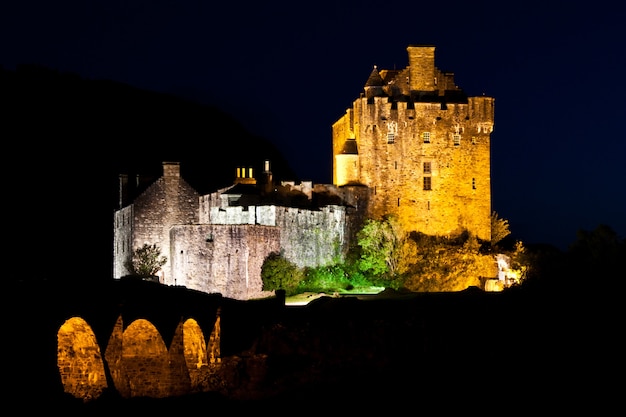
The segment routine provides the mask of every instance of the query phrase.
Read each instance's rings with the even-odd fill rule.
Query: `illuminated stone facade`
[[[364,91],[343,116],[333,124],[333,183],[339,187],[352,184],[366,185],[370,192],[367,213],[369,217],[378,218],[391,213],[396,213],[408,231],[418,231],[430,235],[453,236],[466,229],[482,240],[491,240],[490,136],[494,125],[494,99],[489,97],[469,97],[454,84],[454,74],[440,71],[435,65],[435,46],[408,46],[409,66],[400,70],[384,70],[374,67],[364,87]]]
[[[162,176],[140,194],[133,202],[114,213],[114,278],[121,278],[131,274],[127,264],[134,250],[146,244],[156,244],[168,261],[157,274],[161,284],[182,286],[207,293],[218,293],[229,298],[244,300],[274,296],[274,291],[264,291],[261,274],[264,261],[272,253],[279,253],[299,267],[313,267],[331,264],[346,254],[360,218],[355,206],[345,203],[340,190],[332,186],[314,186],[309,181],[298,184],[287,182],[271,188],[271,193],[265,194],[251,172],[239,169],[233,185],[201,197],[181,178],[178,163],[164,162]],[[311,200],[322,194],[327,196],[327,204],[312,205]],[[351,190],[350,201],[356,201],[359,193]],[[268,168],[264,176],[271,176]]]
[[[483,240],[491,240],[490,138],[494,122],[494,99],[489,97],[469,97],[455,85],[453,74],[441,72],[435,65],[435,48],[431,46],[408,46],[409,66],[401,70],[372,70],[361,95],[332,127],[333,184],[289,183],[273,184],[268,160],[259,182],[250,168],[237,168],[237,176],[232,186],[201,196],[181,178],[178,163],[163,162],[163,175],[131,203],[114,214],[114,278],[120,278],[130,273],[126,265],[134,250],[146,244],[157,244],[168,259],[159,274],[159,282],[238,299],[262,298],[273,294],[262,290],[261,268],[269,253],[278,252],[299,267],[324,266],[343,260],[364,220],[396,213],[407,231],[417,231],[430,235],[453,237],[466,230]],[[281,198],[267,199],[280,188]]]

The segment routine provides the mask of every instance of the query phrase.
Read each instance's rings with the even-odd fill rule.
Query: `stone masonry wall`
[[[276,208],[277,225],[281,230],[281,248],[284,252],[284,257],[300,267],[309,267],[324,266],[342,260],[348,244],[346,229],[347,222],[345,206],[326,206],[316,210],[306,210],[295,208],[280,207]]]
[[[434,235],[451,236],[466,228],[484,240],[490,240],[491,189],[490,178],[490,135],[492,126],[482,118],[473,119],[468,104],[448,104],[444,111],[439,103],[415,103],[415,109],[408,109],[405,103],[397,103],[397,108],[393,110],[386,98],[376,97],[373,104],[368,104],[366,98],[355,101],[359,122],[357,139],[359,152],[361,181],[374,189],[370,202],[370,215],[375,218],[391,213],[399,215],[402,223],[415,230]],[[425,190],[424,177],[430,178],[430,190]],[[394,134],[393,142],[388,141],[388,133],[393,130]],[[424,138],[425,133],[430,135],[428,141]],[[430,164],[429,171],[424,165]],[[459,135],[456,143],[454,135]]]
[[[272,296],[273,292],[262,291],[261,269],[264,261],[270,253],[280,251],[280,231],[277,227],[254,225],[238,225],[187,225],[175,226],[171,228],[172,268],[175,273],[172,285],[180,285],[192,289],[208,293],[219,293],[225,297],[242,300]]]
[[[211,207],[201,204],[201,208],[209,209],[211,214],[202,216],[212,220],[213,224],[253,224],[280,227],[280,250],[286,258],[300,267],[313,267],[327,265],[343,257],[347,249],[349,241],[349,225],[345,207],[339,206],[326,206],[316,210],[274,206],[253,206]]]

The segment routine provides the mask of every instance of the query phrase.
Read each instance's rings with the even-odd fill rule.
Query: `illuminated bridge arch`
[[[123,386],[117,386],[119,392],[124,396],[135,397],[139,396],[146,397],[161,398],[169,396],[169,380],[170,376],[168,350],[159,331],[151,322],[145,319],[136,319],[123,331],[120,363],[122,371],[121,373],[122,379],[117,381],[116,384],[121,382]]]
[[[95,335],[90,325],[83,319],[79,317],[72,317],[64,322],[60,327],[57,333],[57,363],[64,391],[78,398],[88,401],[99,397],[107,387],[105,368],[100,349]]]

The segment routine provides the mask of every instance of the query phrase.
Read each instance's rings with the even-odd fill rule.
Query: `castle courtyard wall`
[[[209,219],[216,225],[241,224],[275,226],[280,228],[280,250],[284,257],[299,267],[314,267],[328,265],[342,259],[348,247],[348,234],[347,229],[350,225],[347,218],[346,207],[333,205],[325,206],[315,210],[290,207],[281,207],[272,205],[258,206],[251,206],[211,207],[201,204],[204,209],[203,219]],[[207,216],[206,210],[211,211]]]
[[[348,244],[346,229],[347,220],[345,207],[339,206],[326,206],[316,210],[308,210],[286,207],[276,208],[276,224],[281,230],[281,248],[285,257],[299,267],[315,267],[329,265],[343,260]]]
[[[172,227],[170,235],[172,268],[174,272],[172,279],[165,284],[182,286],[207,293],[218,293],[225,297],[242,300],[274,296],[272,291],[263,291],[261,275],[262,265],[270,253],[280,251],[280,231],[277,227],[254,225],[232,224],[234,225],[180,225]]]

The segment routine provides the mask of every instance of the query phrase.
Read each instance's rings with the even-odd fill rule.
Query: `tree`
[[[161,255],[161,249],[155,244],[150,245],[145,243],[143,246],[134,250],[131,261],[127,265],[128,269],[135,275],[145,278],[155,276],[161,268],[167,261],[167,257]]]
[[[387,278],[394,278],[406,270],[407,266],[407,261],[406,257],[415,252],[413,247],[407,247],[410,243],[408,238],[408,234],[403,230],[401,224],[395,215],[387,215],[380,220],[368,219],[364,224],[363,228],[358,232],[357,237],[358,244],[361,249],[361,255],[359,263],[361,270],[370,272],[376,276],[380,276],[387,275]]]
[[[417,246],[417,256],[405,281],[405,287],[411,291],[420,292],[443,292],[460,291],[472,286],[480,286],[480,277],[491,277],[497,275],[497,268],[494,258],[489,254],[480,254],[481,244],[475,236],[468,233],[463,233],[457,238],[446,238],[438,236],[430,236],[416,233],[415,238]]]
[[[494,246],[503,239],[511,234],[509,229],[509,225],[508,220],[503,219],[499,218],[497,213],[494,211],[491,216],[491,246]]]
[[[276,252],[271,252],[263,263],[261,273],[263,291],[284,290],[286,295],[293,295],[296,291],[299,284],[304,278],[304,272],[293,263],[286,259],[280,254]]]

